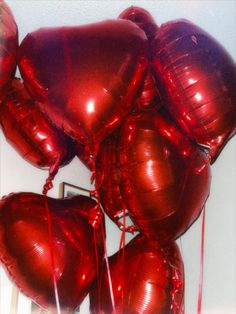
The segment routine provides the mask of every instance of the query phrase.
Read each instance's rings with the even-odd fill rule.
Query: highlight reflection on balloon
[[[18,32],[16,23],[10,9],[7,4],[3,0],[0,3],[0,101],[4,97],[5,91],[6,86],[9,82],[14,76],[16,67],[16,59],[18,44]]]
[[[88,146],[95,155],[95,146],[117,127],[121,121],[130,111],[132,107],[132,101],[138,89],[147,66],[147,54],[148,47],[147,39],[143,31],[131,21],[121,20],[112,20],[81,26],[58,28],[44,28],[29,34],[23,41],[20,47],[19,60],[19,67],[26,86],[34,99],[38,101],[41,108],[56,126],[61,128],[70,136],[83,144]]]
[[[124,249],[124,255],[117,253],[108,259],[109,260],[114,297],[115,309],[117,314],[129,313],[156,314],[181,314],[183,309],[184,289],[184,273],[183,262],[176,243],[170,243],[166,246],[158,249],[144,237],[138,236],[127,245]],[[90,310],[92,314],[105,313],[112,313],[112,307],[110,299],[110,293],[107,275],[104,264],[101,274],[100,281],[100,289],[95,286],[93,290],[90,294]]]
[[[96,275],[97,263],[102,261],[103,255],[102,226],[98,221],[92,221],[95,210],[98,215],[102,215],[95,201],[85,196],[76,196],[72,198],[62,200],[49,198],[33,193],[15,193],[3,198],[0,202],[0,258],[11,279],[23,293],[31,298],[42,307],[55,312],[56,303],[55,290],[53,284],[53,274],[54,272],[61,311],[68,313],[73,313],[89,291]],[[48,202],[49,217],[45,206]],[[51,228],[52,239],[50,239],[49,228]],[[52,257],[53,253],[54,265],[53,269]],[[92,225],[95,223],[96,231]]]
[[[62,166],[69,163],[75,155],[75,149],[73,141],[64,134],[49,123],[49,122],[35,105],[19,80],[14,80],[11,87],[7,95],[7,99],[3,102],[0,108],[0,123],[7,140],[25,160],[40,168],[47,168],[55,165]]]
[[[157,77],[157,82],[159,86],[161,85],[167,98],[166,107],[187,135],[197,143],[208,148],[212,164],[229,138],[235,134],[236,128],[236,67],[235,63],[223,47],[213,38],[202,29],[187,20],[178,20],[165,23],[158,30],[152,44],[152,54],[154,71]]]

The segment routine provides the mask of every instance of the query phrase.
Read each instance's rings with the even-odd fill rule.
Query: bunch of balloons
[[[5,137],[24,159],[37,167],[49,169],[49,174],[41,195],[33,193],[13,193],[0,200],[0,258],[13,282],[28,296],[43,308],[55,313],[73,313],[89,292],[91,313],[184,313],[184,277],[183,262],[175,240],[187,230],[200,214],[209,195],[211,178],[210,166],[217,158],[226,143],[236,133],[236,67],[233,60],[219,43],[202,29],[187,20],[181,19],[168,22],[158,27],[151,15],[143,8],[131,7],[121,13],[118,19],[74,27],[42,28],[27,35],[19,46],[17,27],[9,7],[0,0],[0,123]],[[59,168],[69,163],[77,155],[91,171],[95,186],[94,197],[79,196],[63,199],[52,199],[46,195]],[[106,257],[104,215],[108,215],[124,233],[138,231],[139,235],[110,258]],[[15,78],[15,72],[18,65],[23,80]],[[128,226],[125,221],[128,215],[134,224]]]

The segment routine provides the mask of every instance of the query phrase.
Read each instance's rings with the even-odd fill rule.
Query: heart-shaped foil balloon
[[[114,298],[115,313],[120,314],[126,313],[139,314],[178,314],[183,313],[184,285],[184,271],[183,262],[178,248],[176,244],[171,242],[166,246],[158,249],[145,238],[139,235],[124,248],[124,256],[121,251],[109,258],[109,261]],[[106,270],[104,265],[100,278],[100,287],[95,286],[92,292],[90,292],[90,309],[92,314],[105,313],[113,313],[107,274]]]
[[[49,168],[62,166],[69,163],[75,155],[75,143],[62,132],[54,127],[45,117],[38,108],[37,108],[20,81],[15,79],[9,89],[6,100],[2,104],[0,108],[0,124],[7,140],[25,160],[40,168]]]
[[[96,202],[92,199],[81,195],[68,199],[54,199],[32,193],[16,193],[3,198],[0,202],[0,258],[12,280],[22,292],[31,298],[42,307],[54,313],[58,303],[63,313],[72,313],[81,302],[89,291],[100,263],[103,257],[102,225],[102,215]]]
[[[10,80],[10,79],[14,77],[16,66],[16,58],[18,43],[18,33],[16,24],[13,16],[9,8],[4,1],[0,1],[0,101],[3,97],[5,87]]]
[[[122,196],[132,220],[138,225],[143,233],[151,239],[155,239],[160,243],[173,239],[184,233],[199,215],[205,203],[209,193],[210,185],[210,167],[208,159],[206,155],[175,127],[173,121],[169,120],[167,116],[163,117],[160,113],[154,111],[146,113],[138,114],[129,117],[122,127],[118,144],[117,149],[120,171],[120,187]]]
[[[215,160],[228,139],[235,134],[236,128],[236,68],[235,63],[229,55],[217,41],[204,31],[192,23],[186,20],[176,20],[163,24],[158,30],[152,44],[152,54],[154,71],[157,77],[158,86],[162,86],[164,91],[163,96],[169,100],[166,103],[166,107],[177,122],[188,136],[197,143],[208,148],[212,164]]]
[[[131,110],[132,101],[140,85],[147,66],[148,42],[144,32],[132,22],[124,20],[108,20],[101,22],[82,26],[54,28],[44,28],[27,35],[20,47],[19,56],[19,67],[26,86],[43,111],[52,122],[73,138],[90,147],[91,153],[95,154],[97,144],[109,134]]]

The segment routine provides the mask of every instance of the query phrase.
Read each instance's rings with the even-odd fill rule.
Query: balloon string
[[[124,253],[122,249],[124,248],[125,244],[125,239],[126,225],[126,221],[125,210],[123,210],[123,215],[122,219],[123,217],[122,226],[122,230],[119,246],[119,253],[122,250],[123,255]]]
[[[122,297],[121,295],[122,303],[122,314],[124,311],[124,285],[125,267],[125,246],[126,240],[125,236],[126,230],[126,220],[125,209],[123,209],[123,223],[122,221],[124,228],[122,229],[121,240],[120,238],[119,253],[121,250],[122,254],[122,264],[123,268],[122,275]]]
[[[46,194],[44,196],[46,212],[47,213],[48,229],[49,242],[50,254],[50,258],[53,283],[55,299],[56,303],[57,314],[61,314],[60,304],[59,299],[58,288],[56,278],[55,266],[54,249],[53,237],[52,230],[52,223],[51,216],[49,210],[48,202]]]
[[[199,278],[198,295],[197,310],[197,314],[201,314],[202,296],[203,277],[203,273],[204,255],[204,247],[205,229],[205,206],[203,209],[202,216],[201,233],[201,238],[200,255],[200,263]]]
[[[102,236],[104,251],[104,256],[107,272],[109,287],[111,299],[112,307],[112,314],[116,314],[115,305],[114,295],[113,291],[111,275],[109,263],[108,258],[106,242],[103,225],[101,229],[102,231]],[[95,147],[94,145],[93,153],[91,154],[92,164],[92,174],[90,180],[92,184],[95,179],[95,188],[94,190],[90,192],[91,196],[95,196],[97,199],[98,205],[101,209],[101,205],[100,196],[98,192],[96,178],[96,171],[95,160],[99,149],[99,145],[98,143]],[[88,147],[85,148],[89,149]],[[100,291],[100,286],[99,289]]]
[[[100,297],[101,289],[99,277],[99,265],[98,250],[97,246],[96,242],[97,244],[96,233],[95,228],[93,228],[93,233],[95,248],[96,267],[97,278],[97,282],[98,298],[98,302],[99,312],[100,314],[101,304],[101,299]],[[103,229],[103,226],[102,227]]]
[[[120,240],[118,254],[120,260],[121,258],[122,272],[122,283],[121,288],[122,286],[121,297],[121,309],[122,309],[121,313],[125,312],[124,311],[124,270],[125,252],[125,239],[126,223],[125,210],[123,210],[123,217],[122,226],[123,226]]]
[[[104,256],[106,265],[108,280],[110,293],[112,306],[112,314],[116,314],[115,303],[113,290],[112,283],[110,268],[108,258],[106,243],[104,231],[103,227],[102,229],[102,236],[104,247]]]
[[[43,189],[42,193],[45,195],[47,195],[48,191],[53,188],[53,180],[58,172],[61,161],[60,158],[58,158],[55,163],[51,166],[49,170],[49,174],[43,187]]]
[[[182,304],[182,308],[180,310],[180,314],[185,314],[185,298],[183,295]],[[181,255],[182,257],[183,255],[183,250],[182,241],[182,237],[180,237],[179,240],[179,244]],[[184,289],[185,287],[185,283],[184,284]],[[185,282],[185,278],[184,281]]]

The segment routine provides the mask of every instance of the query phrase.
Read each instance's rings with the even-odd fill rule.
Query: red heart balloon
[[[18,43],[18,33],[16,24],[13,16],[9,8],[5,2],[1,0],[0,5],[0,101],[3,97],[5,87],[10,80],[10,79],[14,77],[16,66],[16,58]]]
[[[110,147],[106,147],[104,156],[100,156],[104,170],[104,178],[99,191],[104,208],[110,215],[119,213],[122,208],[127,208],[132,219],[146,236],[161,243],[174,239],[186,231],[198,216],[208,197],[210,186],[210,166],[206,154],[190,142],[187,137],[182,134],[169,119],[154,111],[143,113],[130,116],[123,125],[117,143]],[[117,207],[113,206],[117,200]],[[113,193],[111,188],[114,183]],[[113,220],[117,219],[115,214]],[[114,151],[116,145],[116,155]],[[118,162],[114,162],[116,157]]]
[[[24,159],[36,166],[42,168],[67,165],[75,155],[75,145],[71,139],[69,138],[59,130],[52,126],[36,106],[28,94],[19,80],[14,80],[8,93],[7,98],[2,104],[0,108],[0,123],[5,136],[8,141]]]
[[[120,20],[109,20],[102,22],[83,26],[41,29],[28,35],[21,45],[19,55],[19,67],[25,83],[33,98],[37,100],[44,113],[60,128],[73,138],[90,147],[93,153],[95,146],[115,128],[131,109],[132,100],[139,86],[147,65],[147,39],[143,31],[130,21]]]
[[[109,261],[114,298],[115,308],[117,314],[128,313],[136,314],[140,313],[145,314],[173,314],[182,313],[184,294],[184,271],[183,262],[176,243],[169,243],[168,246],[158,249],[145,238],[139,235],[124,248],[124,255],[118,253],[109,258]],[[112,313],[112,307],[107,275],[104,265],[100,280],[101,284],[100,289],[94,288],[90,295],[90,309],[92,314],[103,313]]]
[[[99,222],[93,221],[93,217],[102,215],[95,201],[85,196],[76,196],[70,199],[54,199],[31,193],[11,194],[0,201],[0,258],[10,277],[22,292],[31,298],[43,308],[54,311],[56,304],[53,275],[55,278],[61,311],[71,314],[82,301],[88,292],[96,275],[97,264],[96,260],[102,261],[103,255],[102,226]],[[47,199],[49,215],[45,206]],[[96,222],[95,227],[92,226],[92,222]]]
[[[158,86],[163,86],[165,96],[169,99],[166,103],[166,107],[187,135],[197,143],[207,147],[213,163],[229,138],[235,134],[236,128],[236,68],[235,63],[229,55],[219,43],[204,31],[192,23],[186,20],[176,20],[163,24],[158,30],[152,44],[153,65],[157,78]]]

